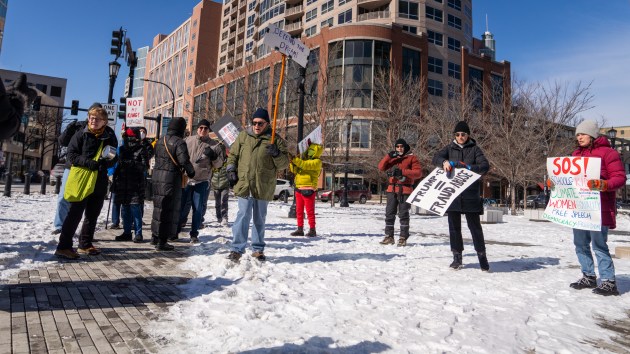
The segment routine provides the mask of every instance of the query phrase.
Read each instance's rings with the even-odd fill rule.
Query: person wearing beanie
[[[183,139],[186,128],[186,121],[181,117],[172,119],[169,124],[166,135],[157,141],[155,147],[155,162],[152,176],[154,204],[151,227],[152,237],[151,243],[156,246],[157,251],[170,251],[175,248],[166,241],[176,238],[181,204],[183,172],[190,178],[195,177],[195,171],[191,163],[186,143]]]
[[[267,209],[268,203],[273,199],[275,188],[277,171],[288,168],[289,160],[285,141],[276,135],[273,145],[271,141],[272,129],[270,125],[268,112],[262,108],[258,108],[254,113],[251,119],[251,125],[245,130],[240,132],[237,138],[230,148],[226,171],[229,183],[234,186],[233,191],[238,201],[238,211],[232,227],[233,239],[228,259],[237,263],[245,251],[249,235],[249,225],[253,218],[251,249],[253,250],[252,257],[262,262],[267,258],[264,253],[265,243],[264,238]]]
[[[301,156],[297,156],[292,159],[290,165],[290,170],[294,175],[294,183],[296,190],[294,197],[295,199],[297,230],[291,233],[291,236],[304,236],[304,211],[306,210],[309,226],[309,230],[306,237],[316,237],[315,201],[318,184],[319,176],[321,172],[322,162],[320,158],[324,150],[323,145],[310,142],[310,138],[307,150],[302,153]]]
[[[601,158],[600,174],[599,179],[588,180],[587,185],[589,189],[600,192],[601,229],[596,231],[573,229],[573,239],[578,260],[581,266],[582,278],[570,284],[571,288],[579,290],[589,288],[593,293],[606,296],[611,295],[620,295],[616,285],[615,268],[607,244],[608,230],[616,228],[616,210],[615,191],[625,185],[627,177],[618,151],[610,147],[608,139],[604,136],[599,136],[599,129],[597,123],[592,120],[585,120],[576,127],[576,138],[578,146],[571,156],[590,157]],[[593,251],[597,260],[598,270],[601,282],[598,286],[593,259]]]
[[[401,138],[396,140],[393,150],[386,154],[381,160],[378,165],[379,170],[387,173],[388,177],[387,200],[385,214],[385,237],[379,244],[387,245],[395,243],[394,234],[394,230],[396,215],[398,215],[400,224],[400,236],[398,242],[398,246],[405,246],[409,237],[409,214],[410,204],[405,202],[414,189],[414,183],[420,179],[422,175],[420,162],[414,154],[410,152],[410,147],[405,140]]]
[[[461,229],[461,216],[464,214],[473,239],[474,248],[477,253],[479,263],[482,271],[489,271],[489,264],[487,258],[483,231],[481,226],[480,215],[484,213],[483,204],[480,196],[481,178],[473,183],[456,197],[447,209],[447,213],[449,228],[450,246],[453,257],[450,267],[456,270],[461,269],[463,265],[462,254],[464,247]],[[454,140],[433,156],[432,163],[436,166],[441,168],[452,176],[455,169],[464,168],[482,175],[487,173],[489,169],[489,164],[482,150],[470,136],[470,129],[466,121],[460,121],[454,126]]]

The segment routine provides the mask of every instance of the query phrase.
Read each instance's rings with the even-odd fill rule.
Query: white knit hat
[[[576,135],[579,134],[585,134],[590,136],[596,139],[599,135],[599,131],[600,131],[596,122],[592,120],[585,120],[579,124],[576,128]]]

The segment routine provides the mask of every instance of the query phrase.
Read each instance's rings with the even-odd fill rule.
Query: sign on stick
[[[212,131],[229,147],[232,145],[237,138],[239,133],[242,129],[241,124],[232,117],[228,115],[226,115],[221,118],[215,123],[211,127]]]
[[[263,43],[273,49],[275,49],[284,54],[292,58],[296,62],[303,67],[306,67],[308,56],[311,50],[306,45],[299,40],[291,37],[291,35],[271,23],[267,28],[263,38]]]
[[[144,126],[144,117],[143,113],[144,109],[143,98],[141,97],[136,97],[132,98],[126,98],[126,127],[137,127]]]

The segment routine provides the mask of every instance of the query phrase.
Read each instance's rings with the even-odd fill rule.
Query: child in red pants
[[[302,157],[296,157],[291,161],[290,170],[295,176],[294,182],[297,189],[295,194],[296,202],[297,230],[291,233],[291,236],[304,236],[304,208],[306,211],[310,230],[305,236],[312,237],[317,236],[316,232],[315,217],[315,203],[318,180],[322,166],[322,162],[320,158],[323,152],[323,146],[315,143],[310,143],[308,149],[302,155]]]

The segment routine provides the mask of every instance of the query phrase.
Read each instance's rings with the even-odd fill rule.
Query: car
[[[497,199],[491,198],[483,198],[483,202],[484,206],[497,206],[499,203]]]
[[[353,184],[348,186],[348,202],[351,203],[357,201],[361,204],[365,204],[369,200],[372,198],[371,191],[362,185],[358,184]],[[324,202],[328,202],[332,197],[335,203],[337,203],[343,198],[344,188],[342,187],[335,191],[334,196],[331,190],[322,191],[319,197],[320,201]]]
[[[534,200],[536,199],[537,195],[528,195],[526,198],[526,207],[528,208],[532,208],[534,205]],[[521,207],[522,205],[522,200],[521,202]]]
[[[274,200],[279,199],[284,200],[289,197],[294,195],[294,189],[289,180],[283,179],[277,179],[276,181],[276,185],[274,193]]]
[[[536,209],[540,208],[544,208],[546,207],[549,200],[549,196],[543,193],[537,195],[535,199],[533,201],[533,207]]]

